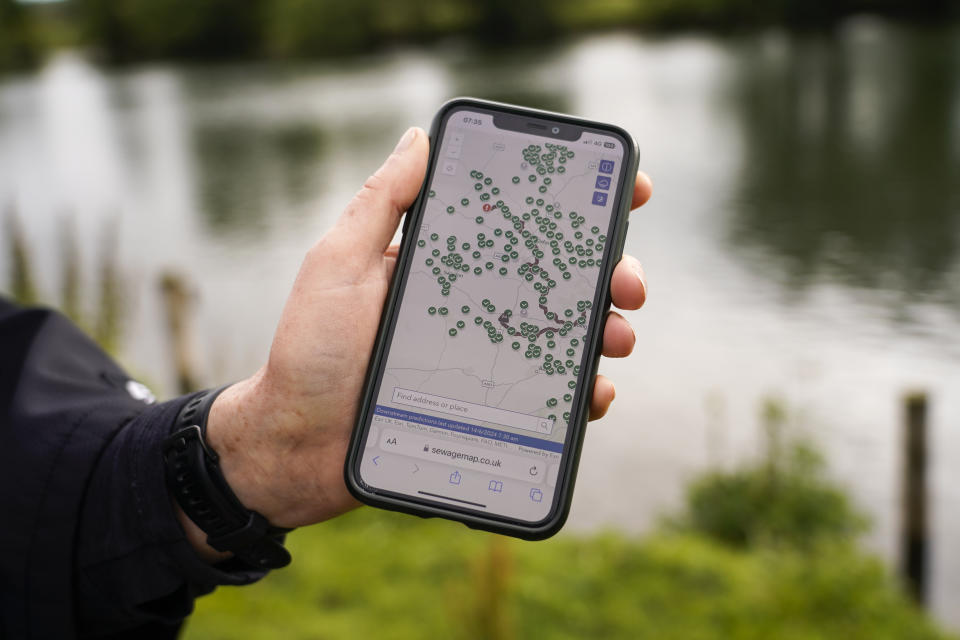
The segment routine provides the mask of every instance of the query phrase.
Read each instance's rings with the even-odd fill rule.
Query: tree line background
[[[958,17],[960,4],[954,0],[772,0],[764,3],[745,0],[543,0],[487,0],[478,3],[465,0],[223,0],[69,0],[47,4],[24,4],[16,0],[0,0],[0,70],[23,69],[37,65],[48,51],[61,47],[82,47],[96,52],[104,62],[116,64],[155,59],[311,58],[365,53],[396,44],[432,42],[450,37],[467,38],[484,45],[548,43],[579,32],[622,28],[647,30],[702,29],[734,30],[776,25],[799,29],[826,28],[849,16],[864,12],[920,21],[939,21]]]

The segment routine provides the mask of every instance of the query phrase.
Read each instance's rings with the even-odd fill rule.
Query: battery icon
[[[606,148],[612,149],[616,146],[614,142],[606,141],[605,141],[603,146]]]

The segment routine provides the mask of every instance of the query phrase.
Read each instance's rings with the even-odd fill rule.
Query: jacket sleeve
[[[201,560],[186,540],[165,485],[160,445],[174,424],[176,414],[191,396],[149,406],[126,391],[129,377],[91,341],[61,315],[45,310],[21,310],[0,299],[0,555],[0,637],[21,638],[129,637],[174,638],[182,621],[192,610],[194,599],[221,584],[245,584],[261,578],[265,573],[245,570],[232,561],[211,567]]]

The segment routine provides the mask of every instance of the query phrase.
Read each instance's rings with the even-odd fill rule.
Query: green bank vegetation
[[[712,471],[691,484],[685,509],[658,532],[640,539],[612,531],[592,535],[562,534],[546,542],[529,543],[472,531],[451,523],[431,521],[364,508],[337,519],[292,533],[288,542],[296,561],[253,586],[223,589],[199,601],[197,613],[188,622],[185,638],[461,638],[465,639],[556,638],[641,638],[697,640],[779,639],[916,640],[949,638],[906,598],[892,575],[877,558],[858,549],[855,538],[867,525],[845,495],[827,479],[820,456],[807,443],[781,442],[777,404],[766,408],[771,445],[762,461],[725,472]]]
[[[768,397],[763,403],[762,412],[766,449],[762,463],[727,471],[710,471],[695,479],[687,490],[687,512],[674,523],[675,528],[701,534],[735,549],[749,549],[762,546],[787,547],[802,550],[816,549],[819,544],[852,541],[870,526],[865,516],[857,511],[847,495],[829,480],[822,456],[812,444],[802,440],[783,442],[788,424],[783,402]]]
[[[114,63],[160,58],[174,59],[319,57],[365,53],[398,43],[422,43],[452,37],[469,39],[486,48],[510,44],[539,44],[588,30],[623,29],[659,30],[685,28],[731,29],[771,25],[806,28],[827,26],[851,15],[865,12],[922,20],[940,20],[957,15],[957,4],[949,0],[777,0],[769,3],[743,0],[533,0],[518,3],[513,0],[350,0],[123,0],[66,0],[60,3],[26,7],[13,0],[0,0],[0,69],[24,67],[37,62],[47,50],[65,45],[89,47]]]
[[[586,537],[566,534],[543,543],[525,543],[472,533],[445,523],[427,522],[363,509],[340,519],[290,535],[295,564],[250,587],[224,588],[201,600],[185,632],[185,639],[252,638],[554,638],[759,639],[916,640],[947,638],[903,597],[881,562],[842,543],[822,543],[814,550],[766,547],[736,550],[701,534],[659,535],[638,539],[611,532]]]

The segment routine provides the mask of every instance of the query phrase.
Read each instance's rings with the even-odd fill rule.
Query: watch
[[[185,513],[207,535],[206,542],[219,551],[232,552],[237,559],[257,569],[272,569],[284,567],[291,562],[290,552],[283,546],[284,534],[291,530],[272,526],[263,515],[244,506],[229,486],[220,469],[219,456],[205,442],[207,418],[214,400],[227,386],[199,393],[187,403],[178,414],[173,433],[163,441],[162,450],[169,490]]]

